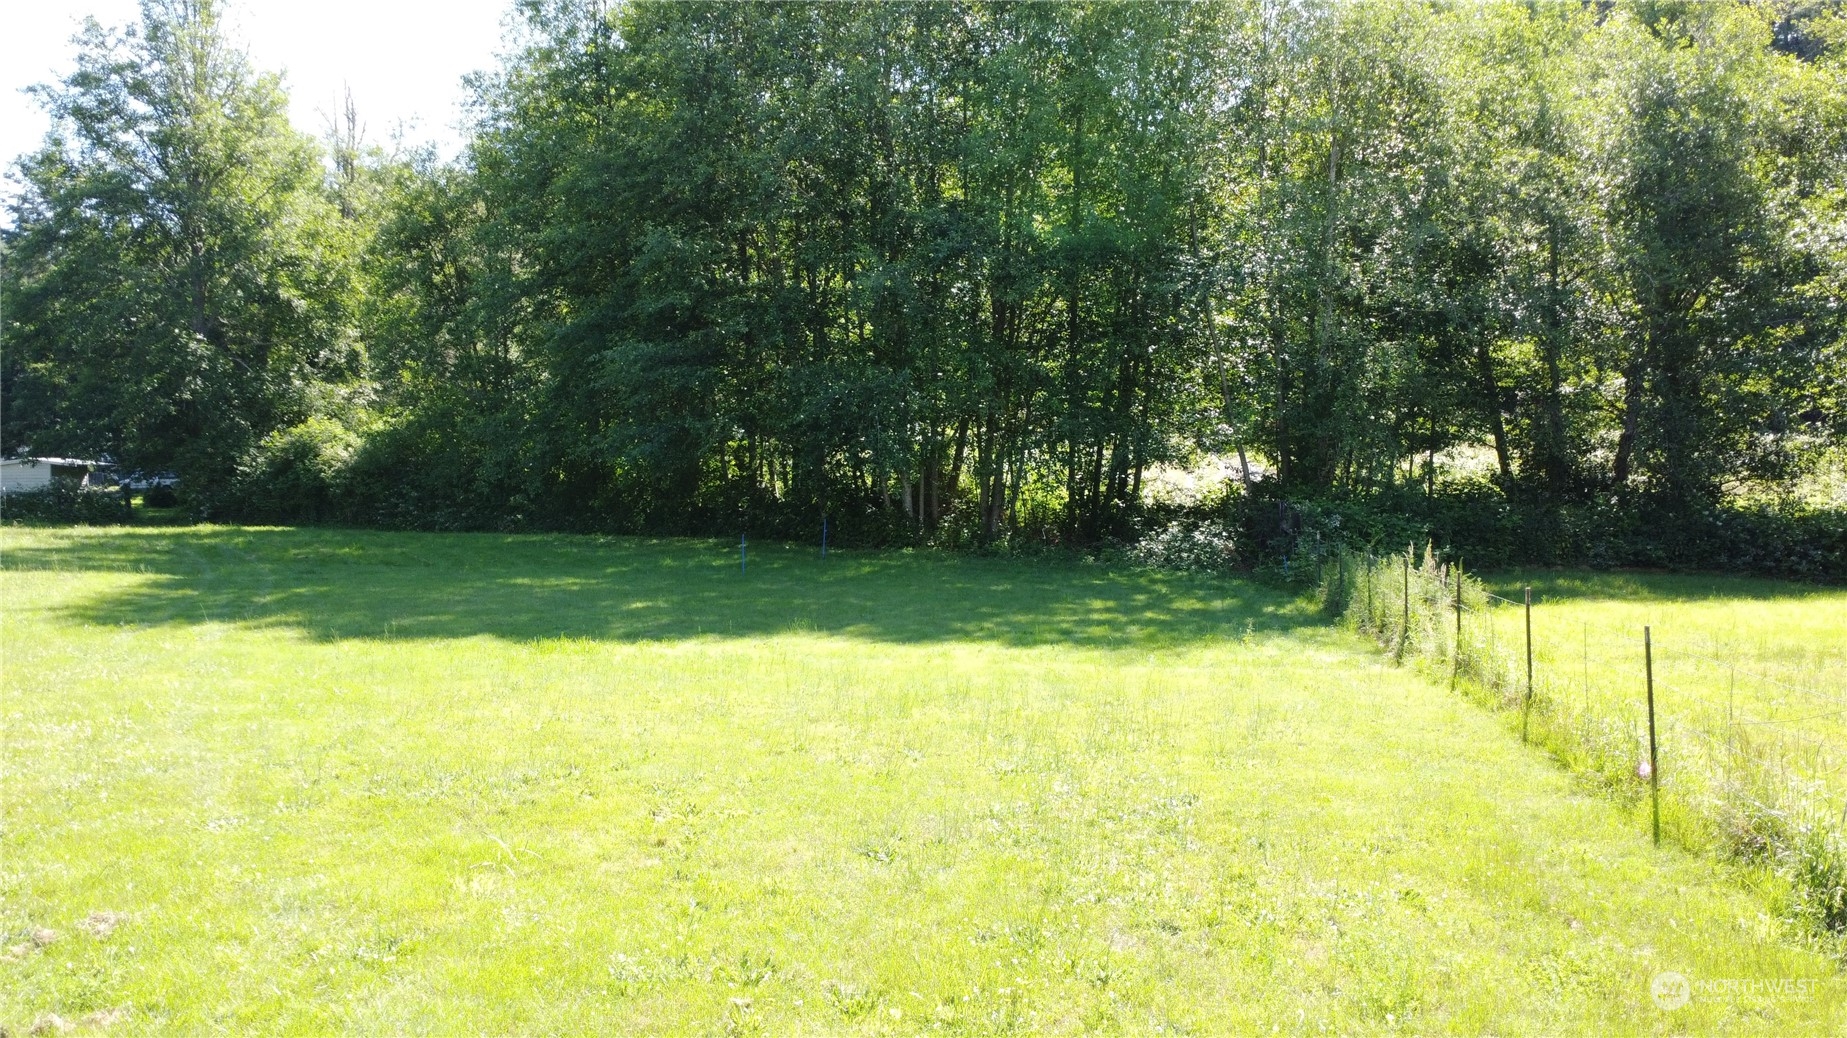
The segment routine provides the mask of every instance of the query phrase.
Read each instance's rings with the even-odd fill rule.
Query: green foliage
[[[1236,536],[1233,530],[1222,523],[1211,520],[1191,521],[1182,518],[1143,535],[1129,550],[1129,557],[1135,562],[1152,568],[1212,573],[1226,573],[1234,570],[1240,561]]]
[[[349,365],[349,345],[336,313],[346,270],[326,245],[333,213],[323,195],[315,144],[290,129],[278,78],[254,72],[225,36],[216,0],[147,0],[140,25],[115,34],[90,21],[79,36],[78,68],[61,84],[37,90],[55,123],[44,147],[19,165],[25,188],[13,203],[13,226],[6,231],[7,444],[109,453],[126,465],[179,471],[196,503],[205,506],[219,493],[242,451],[299,411],[304,384]]]
[[[1813,576],[1839,571],[1829,517],[1756,504],[1795,496],[1847,437],[1847,46],[1839,16],[1742,4],[1089,3],[774,4],[552,1],[524,4],[504,62],[475,78],[477,125],[467,156],[451,165],[369,149],[350,101],[321,148],[286,128],[279,82],[250,69],[223,35],[214,0],[149,0],[141,26],[119,36],[89,27],[76,73],[40,93],[57,122],[43,149],[25,159],[5,266],[0,441],[180,470],[198,510],[406,526],[816,535],[823,521],[846,543],[1111,547],[1166,525],[1142,486],[1148,472],[1214,455],[1261,459],[1262,485],[1223,515],[1243,564],[1312,569],[1324,548],[1430,537],[1474,558],[1677,564],[1704,551],[1738,565]],[[310,461],[336,434],[288,432],[327,419],[356,439]],[[1458,475],[1457,457],[1492,452],[1483,477]]]
[[[85,487],[74,480],[54,479],[41,488],[11,491],[0,495],[0,522],[16,524],[52,524],[115,525],[132,521],[133,516],[129,505],[117,490]]]
[[[574,489],[535,501],[532,515],[567,524],[591,514],[629,528],[816,527],[825,513],[854,535],[989,543],[1019,530],[1023,495],[1044,524],[1045,486],[1059,488],[1059,535],[1097,537],[1133,502],[1142,468],[1174,451],[1173,419],[1198,405],[1206,272],[1200,252],[1210,154],[1196,147],[1209,121],[1218,34],[1229,12],[1214,8],[637,4],[607,17],[569,6],[532,8],[528,46],[481,90],[489,112],[466,181],[439,181],[445,202],[413,209],[394,232],[422,256],[467,256],[402,289],[420,339],[385,348],[415,386],[414,408],[451,391],[422,381],[463,358],[505,357],[467,406],[530,414],[541,481]],[[522,323],[477,321],[512,304],[531,317]]]
[[[1266,494],[1233,497],[1224,505],[1196,509],[1193,519],[1229,514],[1243,546],[1241,565],[1284,573],[1299,581],[1317,581],[1322,563],[1335,551],[1392,552],[1411,544],[1434,544],[1445,558],[1488,569],[1517,565],[1589,564],[1601,567],[1666,568],[1760,574],[1831,583],[1847,582],[1847,512],[1837,507],[1815,507],[1799,501],[1733,502],[1690,510],[1656,502],[1584,501],[1559,504],[1540,498],[1510,499],[1490,479],[1441,483],[1433,496],[1409,488],[1389,493],[1332,495],[1320,498],[1285,498]]]
[[[361,438],[341,423],[324,418],[315,418],[269,435],[242,459],[226,507],[248,521],[291,522],[322,522],[341,517],[344,506],[344,483]]]
[[[494,416],[427,410],[373,430],[355,452],[342,478],[345,491],[340,519],[388,528],[449,530],[517,528],[528,521],[524,505],[531,500],[535,478],[525,446]]]

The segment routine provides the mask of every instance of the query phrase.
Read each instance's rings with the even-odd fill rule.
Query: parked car
[[[122,478],[121,483],[126,485],[131,491],[145,491],[157,486],[170,488],[178,486],[179,481],[178,476],[170,472],[155,473],[150,475],[142,472],[133,472]]]

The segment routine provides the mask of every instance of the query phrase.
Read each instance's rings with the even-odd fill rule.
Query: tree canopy
[[[58,122],[41,152],[25,157],[5,251],[5,441],[181,465],[202,500],[258,501],[287,517],[467,525],[544,524],[638,530],[796,529],[825,515],[865,538],[1090,541],[1132,533],[1151,470],[1231,454],[1258,465],[1267,495],[1435,494],[1461,455],[1479,451],[1494,495],[1539,512],[1591,500],[1684,514],[1799,477],[1847,432],[1847,23],[1838,4],[1421,2],[1001,3],[752,3],[526,0],[504,64],[475,78],[475,138],[459,163],[390,156],[337,134],[321,146],[286,126],[280,90],[222,37],[215,0],[147,0],[142,26],[119,34],[88,28],[76,73],[40,93]]]

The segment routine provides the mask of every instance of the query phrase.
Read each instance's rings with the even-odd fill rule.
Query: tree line
[[[42,149],[21,158],[3,248],[0,444],[176,469],[195,509],[213,515],[405,525],[796,532],[827,516],[850,537],[1086,543],[1134,533],[1152,471],[1235,456],[1236,495],[1307,500],[1433,497],[1459,481],[1456,458],[1480,455],[1476,492],[1540,515],[1579,503],[1682,516],[1794,484],[1847,433],[1847,21],[1839,3],[1227,1],[1203,3],[690,3],[521,0],[504,62],[473,77],[473,139],[453,163],[369,144],[351,107],[318,140],[289,127],[281,81],[251,66],[223,28],[218,0],[146,0],[139,26],[84,30],[74,73],[38,91],[55,124]]]

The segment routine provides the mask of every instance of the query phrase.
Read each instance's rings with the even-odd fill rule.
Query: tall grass
[[[1565,607],[1506,598],[1426,548],[1387,556],[1344,554],[1328,562],[1318,588],[1322,607],[1379,643],[1394,659],[1441,678],[1479,702],[1508,714],[1524,739],[1543,747],[1571,771],[1607,794],[1651,816],[1652,779],[1658,780],[1660,828],[1664,838],[1711,852],[1780,887],[1787,915],[1839,951],[1847,929],[1847,840],[1838,782],[1847,700],[1825,689],[1820,670],[1803,666],[1813,655],[1798,637],[1774,649],[1802,661],[1771,675],[1749,668],[1742,670],[1700,630],[1652,630],[1656,699],[1654,754],[1649,746],[1649,658],[1639,625],[1616,625],[1572,617]],[[1537,621],[1541,632],[1529,642],[1528,628]]]

